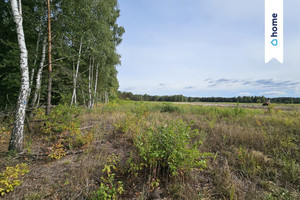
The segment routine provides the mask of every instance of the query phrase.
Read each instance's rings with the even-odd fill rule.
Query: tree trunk
[[[93,57],[93,60],[91,68],[91,84],[89,85],[91,85],[90,100],[90,108],[94,107],[93,106],[92,101],[93,101],[93,97],[92,90],[93,86],[94,72],[94,63],[95,59]]]
[[[13,124],[13,128],[9,145],[9,150],[15,150],[20,153],[23,149],[24,129],[24,124],[26,112],[27,99],[28,95],[29,87],[29,81],[28,58],[28,54],[25,42],[25,37],[23,27],[22,9],[20,0],[17,3],[17,0],[11,0],[11,5],[14,21],[16,24],[16,28],[18,41],[18,45],[20,50],[20,60],[21,82],[21,87],[18,99],[14,122]]]
[[[41,86],[42,78],[42,74],[44,66],[46,52],[47,38],[48,37],[45,37],[43,43],[42,52],[42,56],[39,68],[37,73],[36,80],[36,85],[35,90],[31,104],[31,107],[37,107],[38,105],[37,101],[40,95]]]
[[[35,70],[38,57],[39,47],[41,34],[42,34],[41,28],[42,24],[42,19],[43,19],[41,16],[41,21],[38,29],[39,33],[38,31],[38,37],[37,39],[35,52],[34,59],[33,67],[31,73],[30,79],[30,83],[28,95],[28,103],[31,95],[32,87],[33,83],[34,75]]]
[[[97,103],[96,98],[97,90],[98,76],[98,69],[99,65],[97,63],[96,70],[95,84],[94,91],[94,95],[92,104],[92,108],[94,105],[96,100],[96,105]]]
[[[72,105],[74,101],[75,105],[77,104],[76,99],[76,93],[77,81],[79,69],[80,61],[81,54],[82,44],[82,40],[81,38],[80,44],[78,56],[78,59],[76,68],[76,72],[74,73],[73,82],[73,93],[71,102],[71,106]]]
[[[41,16],[41,23],[40,21],[38,36],[36,46],[36,50],[34,58],[33,68],[35,68],[38,57],[39,47],[40,42],[40,38],[42,34],[41,28],[42,24],[42,19],[43,19]]]
[[[92,69],[91,64],[92,66],[91,61],[90,59],[89,69],[89,73],[88,82],[89,80],[88,85],[88,92],[89,96],[88,103],[88,108],[91,108],[91,103],[92,105],[91,99],[92,101],[91,86],[91,67]]]
[[[105,92],[105,103],[109,103],[109,96],[106,90]]]
[[[28,101],[27,99],[28,103],[30,98],[32,88],[34,75],[35,70],[34,67],[31,71],[31,74],[29,78],[30,80],[29,88],[28,95]]]
[[[51,15],[50,0],[47,1],[48,7],[48,61],[49,65],[48,70],[48,89],[47,102],[46,111],[46,115],[48,115],[50,114],[51,100],[52,82],[52,71],[51,54]]]

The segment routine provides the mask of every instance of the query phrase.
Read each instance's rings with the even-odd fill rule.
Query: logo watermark
[[[265,0],[265,63],[268,63],[271,59],[275,58],[276,59],[281,63],[283,63],[283,0]]]

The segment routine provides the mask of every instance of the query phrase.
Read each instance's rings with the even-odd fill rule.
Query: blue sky
[[[284,1],[284,64],[273,60],[267,64],[264,63],[264,0],[258,0],[167,0],[119,0],[121,15],[117,23],[125,27],[126,32],[123,37],[123,42],[118,48],[122,63],[118,68],[119,73],[120,91],[126,91],[140,94],[163,95],[182,94],[188,96],[222,96],[227,97],[249,95],[263,95],[269,97],[285,96],[300,97],[300,2],[296,0]]]

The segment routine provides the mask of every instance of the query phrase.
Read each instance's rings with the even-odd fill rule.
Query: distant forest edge
[[[121,99],[127,99],[137,101],[157,101],[178,102],[227,102],[254,103],[262,103],[266,101],[266,100],[270,100],[272,104],[273,103],[295,104],[300,104],[300,98],[296,97],[283,97],[269,98],[262,96],[249,96],[227,97],[188,97],[181,95],[175,95],[167,96],[169,95],[159,96],[157,95],[153,96],[146,94],[143,95],[139,94],[134,94],[130,92],[122,92],[118,91],[118,97]]]

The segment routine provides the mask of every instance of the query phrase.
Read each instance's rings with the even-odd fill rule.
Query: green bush
[[[50,115],[46,116],[44,110],[45,109],[39,109],[35,111],[34,116],[34,120],[43,122],[40,126],[40,131],[50,143],[53,143],[50,148],[49,156],[53,159],[59,159],[65,155],[65,148],[71,148],[69,149],[80,147],[87,144],[92,140],[93,136],[91,132],[84,132],[80,131],[81,121],[79,117],[82,112],[82,108],[74,107],[70,107],[67,105],[59,105],[51,110]]]
[[[180,108],[170,103],[165,103],[160,106],[160,111],[163,112],[171,113],[176,112],[180,112]]]
[[[34,117],[36,121],[43,121],[45,122],[41,128],[41,131],[46,134],[54,135],[58,135],[65,132],[75,132],[80,127],[80,123],[79,118],[76,117],[79,116],[81,112],[80,108],[74,107],[70,107],[67,105],[59,105],[52,109],[50,115],[46,116],[44,110],[45,109],[37,109],[34,114],[36,116]]]
[[[159,171],[167,171],[167,173],[172,175],[176,175],[180,172],[184,173],[188,172],[191,168],[197,168],[202,169],[206,167],[206,160],[204,159],[207,153],[201,153],[198,148],[203,143],[198,139],[199,135],[198,130],[191,130],[191,124],[186,124],[182,120],[178,121],[172,121],[164,126],[159,126],[145,132],[141,134],[137,137],[135,141],[135,145],[139,151],[139,155],[147,167],[154,169],[160,168]],[[160,173],[157,170],[156,173]]]
[[[0,173],[0,196],[2,196],[14,190],[15,187],[20,185],[22,183],[19,179],[21,175],[22,176],[29,172],[26,162],[21,164],[16,165],[18,166],[12,167],[6,167],[6,170],[2,173]]]

